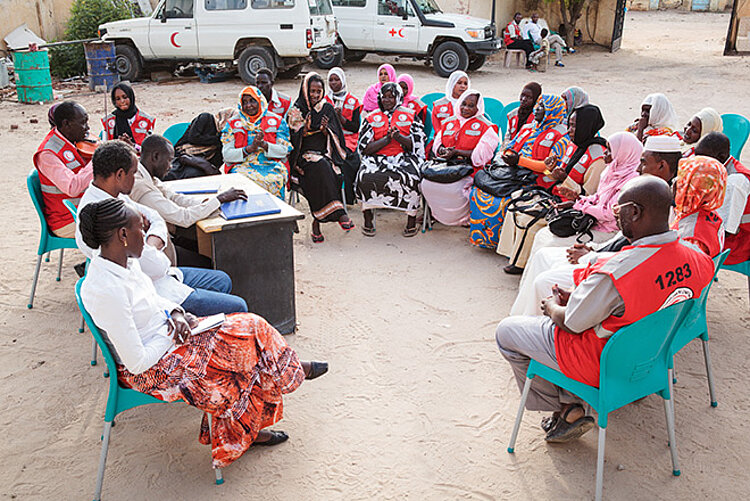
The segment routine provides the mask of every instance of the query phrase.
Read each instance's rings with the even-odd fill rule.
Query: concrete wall
[[[628,8],[634,10],[646,10],[667,9],[692,10],[692,0],[630,0],[628,3]],[[731,9],[733,4],[733,0],[710,0],[709,7],[709,11],[719,12]]]
[[[50,40],[62,37],[73,0],[0,0],[0,11],[3,17],[2,23],[0,23],[0,49],[5,50],[6,46],[3,40],[5,36],[25,22],[30,29],[43,39]]]

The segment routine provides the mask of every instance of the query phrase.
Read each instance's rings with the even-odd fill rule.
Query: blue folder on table
[[[280,213],[280,209],[271,195],[267,193],[262,194],[248,195],[248,200],[238,200],[231,202],[226,202],[221,205],[221,216],[228,220],[257,216]]]
[[[198,185],[183,188],[179,188],[175,190],[177,193],[189,195],[206,194],[214,194],[218,192],[220,183],[217,181],[215,182],[210,182],[202,183]]]

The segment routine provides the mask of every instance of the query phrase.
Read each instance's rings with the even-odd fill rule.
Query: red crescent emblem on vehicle
[[[179,48],[182,46],[178,44],[175,39],[179,32],[173,32],[170,37],[170,41],[173,46],[177,48]]]
[[[398,30],[398,34],[400,38],[404,38],[403,29],[404,28],[402,28]]]

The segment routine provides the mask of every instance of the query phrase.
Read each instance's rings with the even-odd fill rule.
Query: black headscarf
[[[300,111],[303,120],[311,115],[311,127],[313,131],[319,129],[324,116],[328,117],[328,140],[321,134],[310,135],[308,141],[318,143],[314,149],[329,156],[335,164],[341,165],[346,157],[345,139],[342,126],[333,106],[325,100],[325,83],[321,76],[314,72],[310,72],[306,75],[301,84],[299,94],[293,106]],[[303,153],[302,136],[302,127],[296,131],[292,130],[291,135],[293,150],[290,156],[290,164],[295,165]],[[323,89],[321,101],[310,107],[310,86],[313,81],[319,82]]]
[[[575,133],[571,140],[577,147],[570,159],[568,163],[569,168],[574,167],[592,144],[599,144],[606,148],[606,139],[595,135],[604,127],[605,123],[600,110],[596,105],[585,105],[574,110],[571,114],[571,116],[575,115],[576,121]]]
[[[526,124],[529,116],[533,113],[534,105],[538,100],[539,97],[542,93],[542,88],[540,84],[536,82],[530,82],[525,85],[523,89],[528,89],[532,92],[533,98],[533,103],[529,110],[521,110],[519,107],[518,114],[518,124],[517,126],[518,130]]]
[[[220,137],[216,127],[216,123],[214,117],[209,113],[202,113],[192,120],[183,136],[174,144],[175,148],[185,144],[190,144],[198,146],[212,146],[221,147]]]
[[[135,96],[131,86],[123,82],[117,84],[112,88],[111,95],[112,104],[114,105],[114,109],[113,113],[116,119],[114,134],[114,139],[118,138],[123,134],[128,134],[129,137],[133,138],[133,134],[130,125],[128,121],[134,117],[138,110],[135,104]],[[115,93],[118,89],[124,92],[130,100],[130,107],[126,110],[120,110],[115,104]]]

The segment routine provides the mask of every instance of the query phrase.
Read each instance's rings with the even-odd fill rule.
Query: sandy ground
[[[517,289],[517,278],[502,274],[503,257],[470,246],[465,229],[437,226],[431,233],[406,240],[400,234],[404,216],[380,212],[377,238],[365,238],[357,231],[345,236],[335,225],[325,226],[326,243],[312,246],[307,217],[295,239],[299,333],[286,338],[304,358],[329,360],[332,372],[286,398],[286,418],[277,426],[292,435],[288,442],[273,449],[253,449],[225,471],[226,485],[214,487],[208,449],[197,442],[200,412],[184,405],[149,406],[123,413],[113,431],[104,487],[105,499],[312,499],[584,499],[593,497],[597,433],[562,447],[547,446],[538,427],[541,413],[527,412],[514,456],[505,451],[520,396],[509,368],[494,347],[494,325],[507,314]],[[46,107],[1,102],[0,107],[0,143],[5,160],[0,180],[7,189],[2,201],[2,232],[0,369],[1,499],[86,499],[93,493],[108,380],[102,379],[102,366],[89,367],[90,335],[77,333],[79,318],[72,292],[76,277],[71,265],[81,259],[70,251],[59,283],[54,281],[57,258],[43,266],[33,311],[26,308],[39,229],[24,183],[32,155],[44,135]],[[728,499],[745,497],[750,489],[748,426],[744,413],[750,410],[745,377],[750,370],[745,342],[749,318],[745,277],[722,271],[709,305],[713,356],[720,406],[710,408],[699,345],[690,346],[677,356],[677,437],[683,476],[672,478],[662,402],[655,396],[615,412],[610,418],[605,467],[605,495],[610,499]],[[613,55],[592,46],[565,60],[567,67],[533,75],[521,69],[505,70],[495,61],[473,75],[473,86],[506,102],[514,100],[524,82],[538,80],[547,92],[560,93],[567,85],[583,85],[604,111],[607,134],[622,129],[636,116],[641,100],[649,91],[669,94],[683,123],[703,105],[750,116],[750,60],[721,57],[728,16],[670,12],[628,13],[623,50]],[[136,85],[139,105],[158,118],[157,129],[236,102],[240,80],[216,84]],[[400,62],[397,69],[414,75],[419,93],[442,90],[445,82],[420,63]],[[347,67],[351,89],[361,96],[382,58],[372,57]],[[80,95],[98,132],[103,97]],[[277,87],[296,96],[298,82],[281,81]],[[352,218],[361,226],[361,212],[355,208]],[[9,124],[20,124],[20,130],[9,132]]]

